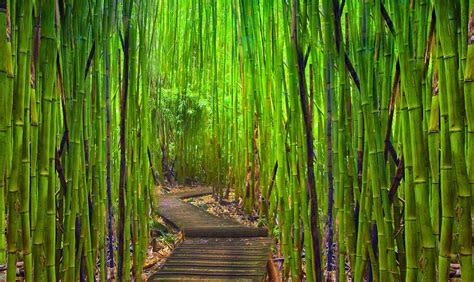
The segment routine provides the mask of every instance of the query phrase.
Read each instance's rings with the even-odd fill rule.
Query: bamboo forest
[[[0,281],[430,281],[473,281],[474,173],[474,0],[0,0]]]

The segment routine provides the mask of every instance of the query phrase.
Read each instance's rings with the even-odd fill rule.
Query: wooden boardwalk
[[[162,195],[158,203],[158,213],[168,221],[183,232],[185,239],[181,245],[175,249],[162,268],[150,277],[149,281],[263,281],[267,274],[267,263],[271,250],[271,239],[267,237],[267,230],[263,228],[255,228],[242,225],[237,222],[215,216],[191,204],[180,199],[210,194],[212,190],[205,188],[197,188],[195,191]]]

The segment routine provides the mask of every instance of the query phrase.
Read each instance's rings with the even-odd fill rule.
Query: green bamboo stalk
[[[11,82],[13,77],[13,70],[10,44],[7,40],[6,32],[7,20],[7,1],[0,1],[0,30],[5,31],[0,34],[0,53],[2,57],[0,67],[0,84],[5,86],[0,89],[0,105],[2,105],[0,109],[0,146],[5,149],[0,154],[0,222],[0,263],[6,263],[6,248],[5,223],[6,199],[5,199],[7,183],[6,181],[8,172],[7,173],[8,163],[11,155],[10,150],[11,139],[10,138],[11,119],[12,113],[12,86]]]
[[[33,236],[33,244],[35,255],[35,262],[34,275],[35,279],[46,279],[45,264],[49,263],[48,275],[54,278],[54,264],[55,262],[54,251],[47,256],[44,248],[45,238],[54,238],[55,226],[55,222],[51,227],[51,221],[45,222],[49,216],[46,211],[47,211],[48,201],[54,201],[54,196],[50,200],[51,194],[49,191],[50,171],[50,160],[54,154],[51,150],[52,134],[55,124],[50,122],[54,120],[52,117],[53,99],[55,92],[56,62],[55,15],[49,11],[54,10],[55,4],[54,1],[42,2],[41,19],[41,34],[40,67],[43,81],[41,91],[42,95],[41,108],[41,116],[42,120],[40,128],[39,145],[40,149],[38,153],[39,165],[39,178],[37,219]],[[49,240],[47,250],[54,250],[55,240]],[[45,233],[45,225],[50,233]],[[42,257],[47,257],[47,263]],[[49,208],[48,212],[52,212]]]
[[[447,98],[446,94],[442,95],[447,91],[445,80],[440,79],[438,83],[439,92],[440,122],[440,144],[441,152],[440,157],[441,203],[441,226],[439,258],[439,264],[438,268],[439,274],[439,278],[448,280],[450,260],[450,255],[452,251],[454,215],[454,192],[450,184],[453,180],[452,172],[453,168],[448,130],[448,123]],[[439,77],[443,76],[444,78],[445,72],[444,63],[441,56],[440,44],[438,42],[438,47],[436,50],[439,55],[438,63],[439,65]]]
[[[459,57],[456,35],[454,36],[460,17],[454,3],[443,1],[435,1],[435,7],[437,14],[437,26],[439,31],[442,25],[447,28],[453,36],[447,36],[444,34],[439,34],[439,39],[444,62],[445,76],[439,78],[446,81],[446,91],[448,110],[448,130],[449,134],[453,165],[457,187],[457,197],[459,201],[460,210],[459,219],[459,238],[462,273],[462,278],[467,281],[472,280],[472,230],[469,223],[471,216],[471,199],[472,187],[469,183],[467,171],[465,152],[465,141],[464,132],[465,128],[464,113],[464,108],[459,107],[463,94],[459,86],[459,72],[457,71],[460,65],[458,61]]]
[[[8,232],[7,236],[8,252],[8,258],[7,281],[14,281],[16,276],[17,236],[16,230],[19,226],[19,220],[20,212],[23,212],[21,220],[23,223],[22,227],[23,241],[23,251],[26,251],[25,270],[30,279],[32,270],[31,259],[31,255],[29,247],[29,226],[27,216],[29,216],[27,208],[29,204],[29,199],[27,191],[28,187],[28,182],[25,183],[25,179],[30,176],[25,173],[24,178],[20,173],[21,166],[20,161],[24,159],[27,154],[22,154],[28,146],[23,144],[25,139],[24,134],[24,127],[28,125],[28,120],[25,122],[24,118],[25,114],[25,105],[29,104],[29,80],[31,37],[31,31],[29,28],[32,23],[32,1],[27,1],[22,5],[18,15],[20,24],[19,28],[18,55],[18,73],[14,90],[15,96],[13,104],[13,139],[14,145],[12,154],[13,158],[9,185],[8,206]]]
[[[426,150],[425,138],[423,135],[423,129],[419,126],[423,126],[422,119],[421,88],[421,79],[419,74],[414,71],[410,74],[410,68],[415,68],[415,66],[409,62],[409,55],[405,47],[400,56],[402,90],[406,92],[411,91],[410,89],[414,89],[414,95],[406,95],[408,110],[409,110],[410,138],[410,146],[412,147],[413,173],[413,181],[416,200],[417,205],[416,210],[420,217],[420,223],[422,239],[421,244],[424,251],[424,256],[426,263],[422,269],[424,279],[430,280],[435,279],[435,245],[429,210],[425,205],[429,203],[428,170],[427,158],[424,158]],[[401,5],[396,12],[397,23],[402,27],[402,36],[396,40],[399,48],[403,48],[404,41],[414,36],[408,32],[408,25],[409,21],[408,14],[408,5]],[[426,20],[426,17],[422,17],[427,7],[423,3],[418,6],[416,11],[420,13],[421,20]],[[418,33],[419,38],[421,33]]]

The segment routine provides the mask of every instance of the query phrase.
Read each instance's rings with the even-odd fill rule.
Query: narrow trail
[[[162,217],[182,231],[185,239],[181,245],[177,247],[161,269],[150,277],[149,281],[187,281],[191,280],[204,281],[263,281],[267,273],[267,263],[271,250],[271,240],[267,235],[267,230],[263,228],[248,227],[232,220],[217,217],[181,199],[211,194],[211,188],[198,188],[194,191],[173,193],[160,196],[157,211]]]

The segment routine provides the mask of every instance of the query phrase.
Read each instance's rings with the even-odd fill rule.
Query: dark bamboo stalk
[[[120,170],[119,193],[119,215],[118,240],[118,268],[117,272],[119,281],[123,281],[124,272],[129,270],[123,269],[124,263],[125,249],[129,249],[129,242],[124,242],[125,221],[125,217],[129,216],[126,212],[126,205],[125,201],[126,193],[127,162],[126,157],[126,126],[127,106],[127,102],[129,79],[129,63],[130,59],[129,54],[130,26],[130,19],[125,9],[124,19],[125,37],[123,43],[123,52],[124,56],[123,71],[123,81],[120,100]],[[127,8],[131,10],[131,6]],[[127,255],[129,255],[127,251]]]
[[[292,9],[292,31],[291,35],[293,44],[296,52],[299,84],[299,93],[302,110],[305,129],[306,152],[307,180],[307,189],[310,196],[311,213],[310,218],[312,228],[311,233],[313,245],[314,265],[316,277],[316,281],[322,281],[322,267],[320,245],[321,242],[318,227],[318,209],[316,188],[315,181],[313,155],[313,138],[311,118],[309,114],[308,99],[306,85],[304,57],[298,41],[297,18],[297,14],[298,0],[293,0]]]

